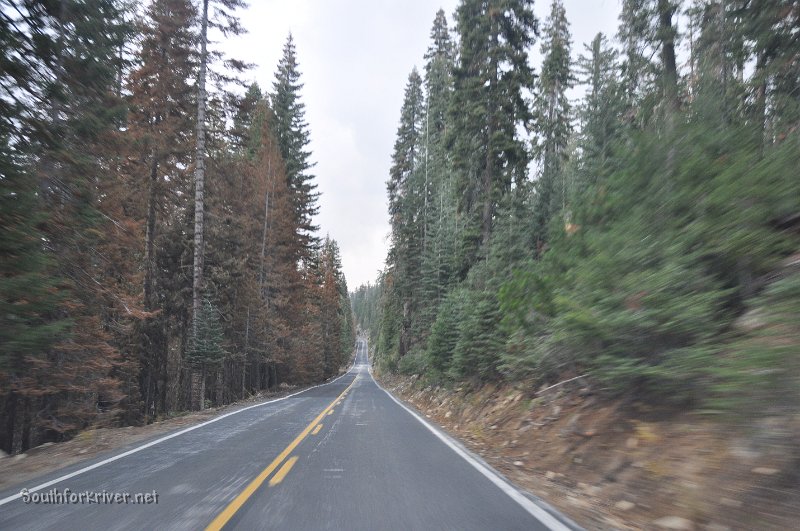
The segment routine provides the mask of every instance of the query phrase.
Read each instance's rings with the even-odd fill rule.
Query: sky
[[[309,125],[314,172],[321,196],[317,221],[322,237],[328,234],[339,243],[344,272],[350,290],[376,279],[379,271],[383,269],[389,242],[386,184],[403,95],[408,75],[415,66],[422,71],[424,54],[429,44],[430,29],[437,9],[444,9],[452,30],[457,0],[249,0],[250,6],[239,14],[248,34],[228,39],[221,45],[228,55],[257,65],[245,75],[269,91],[288,33],[293,34],[303,84],[302,99],[306,106],[306,120]],[[600,30],[611,36],[616,32],[620,0],[563,0],[573,36],[573,55],[574,59]],[[550,2],[539,0],[533,7],[541,23],[548,15]],[[538,41],[531,51],[531,63],[538,72],[540,57]]]

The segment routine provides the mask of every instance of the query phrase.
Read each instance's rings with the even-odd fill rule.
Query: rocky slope
[[[578,380],[535,393],[521,384],[514,386],[487,385],[479,389],[428,387],[414,377],[383,376],[383,384],[454,435],[519,486],[547,500],[588,529],[792,529],[800,519],[800,412],[723,423],[706,419],[701,413],[660,411],[639,403],[601,400]]]

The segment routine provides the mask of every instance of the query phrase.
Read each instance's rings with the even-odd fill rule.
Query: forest
[[[350,293],[359,328],[369,335],[379,369],[421,375],[427,384],[460,386],[502,381],[523,383],[533,389],[573,379],[608,397],[623,395],[654,404],[743,412],[798,403],[800,332],[800,176],[800,2],[793,0],[622,0],[617,35],[598,34],[591,42],[574,44],[563,0],[550,0],[549,16],[539,21],[527,0],[462,0],[453,16],[454,30],[441,9],[435,16],[422,69],[409,73],[387,183],[391,236],[384,269],[375,282]],[[532,65],[532,49],[540,49],[541,64]]]
[[[354,325],[338,245],[313,224],[318,202],[296,47],[289,34],[270,89],[244,82],[249,65],[221,53],[220,40],[243,32],[238,16],[243,0],[153,0],[142,6],[123,0],[1,0],[0,5],[0,289],[0,451],[17,454],[45,442],[66,440],[88,427],[148,424],[185,410],[221,405],[285,387],[320,382],[337,374],[353,353]]]

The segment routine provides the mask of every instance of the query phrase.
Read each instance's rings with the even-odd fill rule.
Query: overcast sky
[[[311,135],[311,147],[318,186],[322,194],[318,219],[322,235],[328,234],[340,244],[344,271],[351,290],[366,282],[373,282],[384,265],[389,231],[385,185],[407,77],[414,65],[422,70],[424,53],[429,43],[429,33],[436,12],[441,6],[447,14],[451,29],[458,0],[250,0],[250,7],[240,15],[249,33],[225,42],[224,48],[229,55],[258,65],[247,75],[269,91],[288,32],[294,35],[304,88],[302,94]],[[573,57],[600,31],[612,36],[616,32],[619,0],[564,0],[573,38]],[[537,15],[542,22],[549,11],[550,0],[540,0],[534,5]],[[534,69],[539,70],[538,42],[531,54]]]

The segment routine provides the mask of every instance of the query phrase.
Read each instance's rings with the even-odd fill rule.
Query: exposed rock
[[[581,415],[579,414],[574,414],[567,423],[565,427],[561,431],[561,436],[564,437],[573,435],[581,432],[581,430],[578,423]]]
[[[778,473],[780,471],[776,469],[768,467],[756,467],[751,470],[752,473],[763,475],[773,475]]]
[[[720,499],[720,503],[725,506],[734,508],[738,508],[742,507],[743,503],[741,501],[728,498],[724,497],[723,497],[721,498]]]
[[[587,495],[594,497],[598,496],[601,490],[601,487],[596,485],[592,485],[586,487],[585,491]]]
[[[603,521],[608,524],[608,528],[613,529],[623,529],[626,527],[624,523],[617,519],[613,518],[609,516],[604,516]]]
[[[626,457],[625,455],[620,453],[610,460],[603,477],[608,481],[616,481],[617,475],[631,463]]]
[[[620,510],[623,511],[628,511],[632,509],[636,506],[636,504],[627,500],[621,500],[615,504],[615,508]]]
[[[552,471],[548,471],[544,474],[546,478],[551,480],[555,479],[556,475],[556,473]]]
[[[571,496],[567,496],[567,502],[571,505],[575,506],[576,507],[585,508],[589,507],[589,503],[585,500]]]
[[[524,462],[520,461],[514,461],[513,464],[518,467],[520,467],[524,466]]]
[[[653,521],[653,524],[659,528],[682,531],[690,531],[694,530],[694,523],[691,521],[685,518],[677,516],[666,516]]]
[[[636,438],[645,443],[651,443],[658,442],[660,439],[659,435],[656,432],[656,427],[652,424],[639,421],[633,421],[635,425]]]
[[[626,440],[626,447],[629,449],[634,449],[638,447],[638,439],[635,437],[631,437]]]

